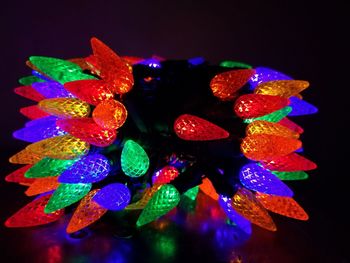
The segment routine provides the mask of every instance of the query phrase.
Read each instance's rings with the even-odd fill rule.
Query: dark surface
[[[2,4],[0,17],[1,37],[1,145],[1,178],[16,168],[6,162],[8,157],[23,148],[25,144],[11,138],[11,132],[23,126],[25,118],[18,113],[19,108],[31,103],[17,96],[12,91],[18,78],[29,73],[23,62],[31,55],[42,55],[66,58],[84,56],[90,53],[89,40],[91,36],[98,36],[120,54],[146,57],[156,54],[170,59],[202,56],[214,64],[224,59],[239,60],[257,66],[262,65],[272,67],[296,78],[309,80],[312,86],[304,92],[304,98],[320,108],[319,115],[301,118],[298,122],[306,129],[303,138],[305,154],[318,163],[319,169],[310,173],[309,181],[289,184],[296,194],[296,198],[310,215],[309,222],[297,222],[291,219],[274,216],[279,230],[274,234],[255,227],[251,239],[242,245],[232,240],[225,246],[213,238],[214,232],[201,233],[198,229],[184,228],[181,224],[167,223],[163,230],[155,230],[158,226],[150,226],[128,239],[114,237],[115,229],[109,229],[108,218],[93,228],[87,237],[77,240],[66,236],[63,231],[64,222],[32,229],[1,229],[0,238],[1,262],[197,262],[226,262],[240,255],[244,262],[349,262],[349,257],[346,250],[348,231],[345,223],[347,204],[346,186],[347,176],[345,158],[348,154],[345,145],[347,116],[345,118],[347,83],[345,41],[341,36],[346,30],[345,8],[333,3],[302,1],[217,1],[210,3],[181,1],[174,5],[165,1],[132,3],[117,1],[60,1],[54,2],[34,1],[10,1]],[[5,183],[0,179],[1,223],[30,200],[23,193],[24,187]]]

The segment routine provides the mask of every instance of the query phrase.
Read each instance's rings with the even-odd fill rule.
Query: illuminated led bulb
[[[254,196],[248,189],[240,188],[232,198],[232,206],[234,210],[250,221],[254,224],[271,231],[276,231],[277,229],[272,219],[266,210],[258,200]]]
[[[113,92],[120,94],[126,93],[130,91],[134,83],[133,76],[129,69],[128,65],[112,50],[106,45],[102,42],[96,38],[91,38],[91,44],[93,51],[93,53],[97,60],[100,67],[100,74],[101,78],[107,82],[110,86]]]
[[[277,213],[287,217],[289,217],[300,220],[308,220],[309,217],[302,207],[292,198],[291,197],[287,197],[277,196],[260,193],[256,193],[256,197],[259,202],[267,209],[275,213]]]
[[[123,210],[130,202],[131,198],[131,194],[129,190],[126,185],[119,183],[113,183],[104,187],[94,196],[93,201],[94,201],[101,206],[109,210]]]
[[[23,77],[18,80],[19,83],[26,86],[36,82],[43,82],[45,81],[35,76],[25,76],[27,77]]]
[[[309,103],[294,96],[289,98],[290,102],[290,106],[292,107],[292,111],[289,114],[289,116],[297,116],[304,115],[313,114],[318,112],[318,109],[316,107]]]
[[[153,176],[152,179],[152,183],[155,184],[166,184],[170,182],[176,178],[179,174],[179,172],[175,167],[171,166],[166,166],[156,172]]]
[[[239,178],[241,182],[246,188],[259,192],[271,194],[281,196],[288,196],[290,197],[294,195],[291,189],[281,181],[273,174],[255,163],[249,163],[251,164],[244,165],[241,169],[239,174]]]
[[[257,134],[255,135],[251,135],[244,138],[241,144],[241,150],[244,155],[249,159],[254,160],[264,160],[282,156],[289,154],[298,149],[302,146],[301,141],[291,138],[273,135],[263,134]]]
[[[227,61],[223,61],[219,64],[221,67],[232,68],[242,68],[251,69],[252,67],[252,66],[245,63],[240,62],[236,61],[226,60]],[[252,76],[253,77],[256,73]]]
[[[59,176],[58,181],[62,183],[92,183],[100,181],[107,177],[111,169],[109,161],[104,155],[100,154],[91,154],[81,158],[71,166],[67,169]]]
[[[59,120],[56,122],[59,127],[70,134],[86,142],[96,146],[103,147],[109,146],[113,143],[116,138],[117,133],[116,130],[102,128],[94,122],[93,118],[81,118],[79,119],[67,119]]]
[[[180,194],[174,186],[170,184],[166,184],[161,186],[161,187],[153,196],[142,211],[136,223],[138,227],[142,226],[151,222],[166,214],[175,207],[176,207],[180,200]]]
[[[197,66],[203,64],[205,61],[206,60],[202,57],[196,57],[188,59],[188,63],[192,65],[193,66]]]
[[[46,177],[48,178],[43,178],[35,179],[35,180],[24,193],[28,196],[32,196],[48,192],[56,189],[59,185],[59,184],[57,181],[57,177]]]
[[[49,116],[49,114],[42,110],[36,105],[31,106],[25,107],[20,108],[20,113],[26,117],[33,120],[36,119],[47,117]]]
[[[89,148],[89,144],[84,141],[80,140],[80,139],[70,135],[62,135],[64,136],[59,136],[43,140],[32,144],[27,146],[26,149],[36,154],[56,159],[73,159],[80,156],[88,154]]]
[[[228,218],[238,227],[248,234],[251,234],[252,232],[251,222],[250,221],[246,219],[238,213],[235,210],[232,206],[232,202],[231,198],[230,198],[220,195],[219,202],[220,205],[223,209]]]
[[[28,99],[38,102],[41,100],[45,99],[45,97],[34,89],[32,86],[21,86],[16,88],[15,87],[14,92],[17,94]]]
[[[101,70],[101,66],[98,60],[95,55],[91,55],[89,56],[84,58],[86,64],[89,70],[94,74],[98,76],[100,76]]]
[[[149,159],[147,154],[141,146],[135,142],[131,140],[127,140],[125,144],[124,145],[121,155],[121,167],[123,171],[127,176],[134,177],[139,177],[145,174],[147,171],[149,167]]]
[[[210,197],[215,200],[218,200],[219,198],[219,196],[216,191],[210,180],[208,178],[204,178],[202,181],[202,184],[199,185],[200,190],[204,193]]]
[[[161,64],[159,60],[159,59],[152,57],[153,58],[148,58],[143,60],[136,64],[144,65],[147,66],[151,68],[161,68]]]
[[[299,134],[298,133],[291,130],[284,126],[277,123],[270,122],[266,121],[254,121],[247,126],[246,130],[246,134],[247,136],[257,134],[267,134],[279,136],[289,137],[297,139],[299,138]]]
[[[46,75],[62,84],[72,81],[84,79],[96,79],[93,76],[83,73],[81,68],[76,64],[69,61],[55,58],[38,56],[33,56],[29,58],[30,62],[42,72]]]
[[[214,96],[224,101],[231,100],[236,96],[236,92],[245,85],[255,72],[255,70],[251,69],[241,69],[239,70],[234,70],[218,74],[211,80],[210,85],[212,91]]]
[[[136,64],[144,60],[144,58],[132,56],[122,56],[121,58],[128,63],[132,65]]]
[[[78,65],[83,71],[88,70],[90,70],[90,68],[86,62],[85,58],[71,58],[73,59],[69,59],[67,60],[73,63]]]
[[[304,180],[309,178],[307,177],[309,177],[307,173],[303,171],[286,172],[280,171],[273,171],[271,172],[279,178],[279,179],[284,180]]]
[[[45,121],[38,122],[33,124],[29,126],[16,131],[13,133],[13,137],[24,141],[31,142],[35,142],[49,138],[57,136],[65,135],[67,133],[66,132],[59,128],[56,124],[56,119],[52,119],[47,117],[46,116]]]
[[[54,116],[47,116],[47,117],[31,120],[25,123],[25,127],[36,126],[41,126],[48,122],[49,122],[49,123],[57,120],[58,118]]]
[[[256,94],[272,95],[281,97],[288,98],[297,94],[305,89],[309,87],[309,82],[305,81],[297,80],[277,80],[275,81],[271,81],[259,84],[255,89],[254,92]]]
[[[67,227],[66,232],[68,233],[72,233],[80,230],[90,225],[95,222],[103,216],[108,210],[102,207],[92,200],[96,194],[101,190],[97,189],[96,189],[91,191],[80,201],[79,205],[74,212],[74,213]]]
[[[127,118],[127,111],[125,107],[121,102],[114,100],[106,100],[108,101],[104,101],[97,105],[92,114],[92,116],[94,120],[97,124],[103,128],[110,129],[117,129],[121,127],[125,122]]]
[[[242,122],[247,123],[251,123],[255,121],[261,120],[276,123],[274,122],[279,122],[279,121],[287,116],[292,110],[292,108],[288,106],[276,111],[275,111],[271,113],[260,117],[248,119],[246,119]]]
[[[77,80],[79,81],[68,82],[64,84],[64,88],[69,91],[73,94],[78,98],[88,103],[93,105],[97,105],[102,101],[106,100],[113,99],[114,95],[110,89],[108,87],[107,83],[102,80]]]
[[[199,186],[194,186],[196,187],[193,187],[189,189],[184,193],[183,192],[183,196],[185,196],[193,201],[195,201],[197,197],[199,190]]]
[[[141,198],[141,199],[134,203],[128,205],[125,209],[128,210],[139,210],[144,208],[148,202],[152,197],[159,189],[162,185],[158,184],[156,184],[149,188],[145,189]]]
[[[256,72],[249,81],[249,83],[252,88],[253,89],[261,83],[266,82],[268,82],[276,80],[291,80],[292,78],[284,74],[273,69],[268,68],[264,67],[258,67],[254,69],[256,70]]]
[[[9,162],[11,163],[18,164],[33,164],[37,162],[42,158],[42,154],[35,152],[32,151],[26,148],[9,158]]]
[[[50,177],[59,175],[64,171],[74,164],[78,159],[68,160],[54,159],[46,157],[45,157],[32,166],[27,172],[26,170],[25,177],[28,178],[33,178]]]
[[[312,170],[317,168],[317,165],[313,162],[309,160],[302,156],[295,153],[292,153],[287,155],[273,158],[268,158],[264,161],[261,161],[261,163],[265,169],[268,169],[274,171],[287,171],[291,172],[296,171],[303,171]]]
[[[304,132],[303,128],[298,125],[289,119],[285,117],[285,118],[282,119],[278,122],[279,124],[284,126],[300,134],[302,134]]]
[[[40,109],[41,109],[51,115],[53,115],[62,118],[80,118],[89,116],[90,112],[90,108],[89,104],[78,99],[74,98],[51,98],[53,99],[48,99],[40,101],[38,105],[39,105]]]
[[[33,166],[29,164],[22,167],[9,174],[5,177],[5,181],[8,182],[19,183],[19,184],[28,186],[32,184],[35,180],[36,179],[33,179],[27,178],[23,175]]]
[[[59,210],[48,214],[44,212],[44,208],[48,202],[51,195],[44,195],[34,200],[22,208],[9,218],[6,220],[5,225],[7,227],[28,227],[41,225],[46,224],[53,222],[57,220],[64,215],[64,210]]]
[[[178,137],[184,140],[199,141],[215,140],[222,139],[229,137],[229,133],[225,130],[218,126],[206,120],[193,115],[183,114],[176,119],[174,123],[174,130]]]
[[[80,200],[89,192],[92,186],[92,184],[83,184],[79,183],[81,184],[60,184],[51,197],[44,210],[46,214],[47,213],[51,213],[58,210],[68,206],[79,201]]]
[[[32,84],[32,87],[46,98],[50,99],[51,98],[74,98],[74,95],[65,89],[63,85],[57,82],[51,81],[47,81],[45,82],[37,82]]]
[[[243,95],[239,97],[236,101],[234,105],[234,110],[237,115],[238,116],[244,119],[249,118],[254,118],[266,115],[281,109],[285,107],[289,104],[289,100],[278,96],[263,95],[257,94],[246,94],[248,95]]]

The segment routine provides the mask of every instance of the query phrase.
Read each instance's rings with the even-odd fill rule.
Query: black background
[[[324,3],[320,1],[191,1],[148,1],[7,1],[0,6],[1,43],[0,62],[1,135],[0,140],[1,166],[1,178],[14,169],[6,159],[24,147],[25,143],[14,140],[10,134],[23,126],[26,119],[17,112],[19,108],[31,104],[28,100],[20,98],[11,91],[18,85],[17,79],[31,72],[23,64],[30,55],[40,55],[65,58],[84,56],[90,54],[89,39],[93,36],[97,36],[120,54],[147,57],[156,54],[171,59],[184,59],[201,56],[214,64],[226,59],[242,61],[255,66],[265,66],[273,68],[299,79],[309,80],[312,86],[304,92],[304,98],[319,107],[319,114],[302,118],[298,122],[306,129],[303,138],[305,153],[319,165],[319,169],[310,173],[310,179],[305,182],[291,183],[300,202],[310,214],[310,221],[301,223],[286,219],[278,219],[279,231],[275,240],[256,228],[255,237],[247,244],[249,255],[258,254],[263,260],[243,258],[243,262],[348,262],[349,258],[346,252],[348,228],[345,224],[348,207],[346,189],[348,175],[345,158],[349,155],[346,147],[348,119],[346,110],[348,93],[347,52],[347,44],[343,35],[348,33],[345,7],[340,6],[336,1]],[[39,254],[45,252],[31,243],[30,230],[10,230],[1,228],[0,262],[13,262],[22,261],[27,257],[26,262],[47,262]],[[22,194],[23,187],[5,183],[0,179],[1,224],[29,200]],[[194,237],[190,245],[179,244],[184,247],[172,260],[183,259],[190,261],[215,262],[219,260],[211,248],[201,249],[204,240],[198,243]],[[82,254],[97,253],[92,247],[87,252],[75,243],[65,244],[63,262],[91,262],[75,256]],[[148,255],[145,247],[135,245],[138,253]],[[153,258],[141,257],[138,261],[156,262]],[[199,249],[200,253],[190,253]]]

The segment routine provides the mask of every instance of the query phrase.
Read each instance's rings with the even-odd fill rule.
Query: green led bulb
[[[199,192],[199,186],[194,186],[196,187],[191,188],[184,193],[183,195],[194,201],[195,200],[196,200],[198,192]]]
[[[165,184],[156,192],[147,204],[140,215],[136,223],[137,226],[139,227],[151,222],[166,214],[175,207],[176,207],[180,200],[180,194],[174,186],[170,184]]]
[[[302,171],[287,172],[283,171],[273,171],[271,172],[279,178],[279,179],[284,180],[303,180],[308,179],[309,176],[308,175],[306,172]]]
[[[55,176],[59,175],[64,171],[74,164],[80,158],[76,159],[68,160],[55,159],[47,157],[45,157],[35,164],[25,173],[25,177],[28,178],[37,178]]]
[[[51,197],[49,201],[44,210],[45,213],[51,213],[60,209],[68,206],[78,201],[84,197],[90,190],[92,186],[92,184],[84,184],[80,183],[78,184],[60,184]]]
[[[232,68],[242,68],[251,69],[252,67],[251,65],[244,63],[236,61],[226,60],[227,61],[222,61],[220,64],[221,67]]]
[[[72,62],[65,60],[55,58],[38,56],[31,56],[29,59],[31,63],[35,66],[42,72],[46,75],[62,84],[72,81],[88,79],[96,79],[95,77],[87,74],[83,73],[81,68],[76,64]]]
[[[31,85],[32,83],[37,82],[44,82],[44,80],[39,78],[35,76],[25,76],[27,77],[23,77],[18,80],[19,83],[25,86]]]
[[[125,144],[124,145],[121,155],[121,167],[123,171],[127,176],[134,177],[139,177],[145,174],[147,171],[149,167],[149,159],[147,154],[141,146],[135,142],[131,140],[127,140]]]
[[[289,114],[292,110],[292,108],[288,106],[285,107],[281,109],[260,117],[247,119],[244,120],[244,123],[250,123],[259,120],[267,121],[276,123],[277,122],[278,122]]]

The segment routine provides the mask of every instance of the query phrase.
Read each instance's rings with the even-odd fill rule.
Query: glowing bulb
[[[28,99],[38,102],[41,100],[45,99],[45,97],[34,89],[32,86],[21,86],[16,88],[15,87],[14,92],[17,94]]]
[[[252,233],[252,229],[250,221],[246,219],[238,213],[235,210],[232,206],[232,202],[231,198],[226,197],[221,195],[219,199],[219,203],[220,205],[223,209],[228,218],[238,227],[244,231],[245,233],[250,234]]]
[[[292,78],[284,74],[273,69],[268,68],[264,67],[259,67],[255,68],[256,72],[249,81],[249,83],[251,87],[251,89],[253,89],[260,84],[266,82],[268,82],[276,80],[291,80]]]
[[[161,216],[167,213],[175,207],[176,207],[180,200],[180,194],[174,186],[170,184],[164,184],[160,188],[153,196],[142,211],[136,223],[137,226],[139,227],[149,223],[157,219]]]
[[[62,135],[64,136],[59,136],[47,139],[29,145],[25,148],[29,151],[42,156],[45,156],[56,159],[73,159],[80,156],[88,154],[89,148],[89,144],[73,136],[69,135]]]
[[[31,106],[25,107],[20,108],[20,113],[28,118],[33,120],[36,119],[47,117],[49,116],[49,114],[42,110],[36,105]]]
[[[282,196],[293,196],[293,193],[291,189],[270,172],[261,167],[254,163],[250,163],[242,167],[240,171],[239,178],[242,184],[247,188],[254,191]]]
[[[5,181],[8,182],[18,183],[19,184],[28,186],[32,184],[35,180],[36,179],[27,178],[23,175],[33,166],[29,164],[22,167],[9,174],[5,177]]]
[[[33,56],[29,58],[30,62],[42,72],[46,75],[62,84],[72,81],[86,79],[96,79],[93,76],[83,73],[81,68],[76,64],[72,62],[65,60],[54,58],[37,56]]]
[[[276,231],[277,229],[272,219],[266,210],[258,200],[254,196],[248,189],[240,188],[232,198],[232,206],[237,212],[250,221],[254,224],[271,231]]]
[[[90,225],[95,222],[103,216],[108,210],[102,207],[92,200],[96,194],[101,190],[97,189],[96,189],[91,191],[80,201],[79,205],[74,212],[74,213],[66,229],[67,233],[72,233],[80,230]]]
[[[74,95],[65,89],[63,85],[57,82],[51,81],[47,81],[45,82],[37,82],[32,84],[32,87],[46,98],[50,99],[51,98],[74,98]]]
[[[267,134],[279,136],[290,137],[296,139],[300,138],[298,133],[291,130],[284,126],[277,123],[270,122],[266,121],[254,121],[247,126],[246,130],[246,134],[247,136],[257,134]]]
[[[59,120],[56,122],[59,127],[70,134],[90,144],[101,147],[105,147],[112,144],[116,138],[117,133],[116,130],[110,129],[101,128],[100,126],[96,124],[92,118],[81,118],[77,119],[67,119]]]
[[[10,163],[19,164],[33,164],[37,162],[43,157],[42,154],[35,152],[32,151],[26,148],[26,149],[23,150],[17,153],[8,159]]]
[[[287,217],[289,217],[300,220],[308,220],[309,217],[302,207],[292,198],[291,197],[277,196],[260,193],[256,193],[256,197],[259,202],[267,209],[275,213],[277,213]]]
[[[229,133],[225,130],[218,126],[206,120],[193,115],[183,114],[176,119],[174,125],[174,131],[178,137],[184,140],[201,141],[214,140],[223,139],[229,137]]]
[[[255,160],[263,160],[270,159],[282,156],[289,154],[298,149],[302,146],[301,141],[291,138],[279,136],[264,134],[259,134],[255,135],[251,135],[244,138],[241,144],[241,148],[242,152],[248,159]]]
[[[59,128],[56,124],[56,119],[47,117],[43,120],[39,122],[33,123],[29,126],[16,131],[13,134],[14,137],[21,140],[29,142],[35,142],[49,138],[57,136],[65,135],[67,133],[66,132]]]
[[[162,185],[158,184],[156,184],[149,188],[145,189],[141,198],[141,199],[136,202],[129,205],[124,209],[128,210],[139,210],[144,208],[148,202],[152,197],[159,189]]]
[[[68,82],[64,84],[64,88],[73,94],[78,98],[88,103],[93,105],[97,105],[101,102],[105,100],[113,99],[114,95],[110,89],[109,88],[107,83],[101,80],[80,80],[78,81]]]
[[[51,115],[53,115],[62,118],[81,118],[89,116],[90,112],[90,108],[89,104],[78,99],[72,98],[51,98],[53,99],[48,99],[40,101],[38,105],[39,105],[40,109],[41,109]]]
[[[309,87],[309,82],[305,81],[297,80],[278,80],[274,81],[271,81],[262,83],[257,86],[254,91],[255,94],[271,95],[278,96],[286,98],[297,95],[297,94],[305,89]]]
[[[91,184],[60,184],[51,197],[44,210],[46,214],[47,213],[51,213],[58,210],[68,206],[79,201],[81,199],[89,192],[92,186]]]
[[[289,116],[297,116],[304,115],[313,114],[318,112],[318,109],[316,107],[309,103],[294,96],[289,98],[290,102],[291,102],[290,105],[292,107],[292,111],[289,114]]]
[[[234,108],[235,113],[240,117],[244,119],[249,118],[254,118],[266,115],[281,109],[285,107],[290,103],[288,99],[276,96],[265,95],[255,94],[246,94],[248,95],[243,95],[238,98],[235,103]]]
[[[107,82],[110,86],[113,92],[120,94],[126,93],[130,91],[134,83],[133,75],[130,71],[128,66],[117,54],[101,41],[96,38],[91,38],[91,44],[93,51],[93,53],[100,67],[100,74],[101,78]]]
[[[100,181],[107,177],[111,169],[109,161],[104,155],[98,154],[91,154],[81,158],[68,168],[59,176],[58,181],[62,183],[92,183]]]
[[[24,193],[28,196],[32,196],[48,192],[56,189],[59,185],[59,184],[57,181],[57,177],[46,177],[48,178],[43,178],[35,179],[35,180]]]
[[[121,155],[121,167],[123,171],[127,176],[134,177],[139,177],[145,174],[147,171],[149,167],[149,159],[147,154],[141,146],[135,142],[131,140],[127,140],[125,144],[124,145]]]
[[[46,157],[45,157],[32,166],[27,172],[26,170],[25,177],[28,178],[33,178],[50,177],[59,175],[64,171],[74,164],[78,159],[68,160],[54,159]]]
[[[44,208],[48,202],[51,195],[44,195],[34,200],[22,208],[9,218],[6,220],[5,225],[7,227],[28,227],[41,225],[46,224],[53,222],[57,220],[64,215],[64,210],[58,210],[52,213],[44,213]]]
[[[313,162],[309,160],[302,156],[295,153],[292,153],[287,155],[278,157],[270,158],[261,162],[261,163],[265,169],[268,169],[274,171],[287,171],[291,172],[296,171],[303,171],[312,170],[317,168],[317,165]]]
[[[175,167],[171,166],[166,166],[156,172],[153,176],[152,179],[152,183],[155,184],[166,184],[170,182],[176,178],[179,174],[179,172]]]
[[[92,115],[94,120],[97,124],[103,128],[108,129],[117,129],[121,127],[125,122],[127,118],[127,111],[125,107],[121,102],[114,100],[108,100],[102,102],[98,104],[94,110]]]
[[[223,61],[219,64],[221,67],[232,68],[240,68],[251,69],[252,67],[252,66],[245,63],[240,62],[236,61],[226,60],[227,61]],[[256,74],[257,73],[255,73],[252,77]]]
[[[215,96],[220,99],[225,101],[230,100],[236,97],[236,92],[245,85],[255,72],[255,70],[251,69],[242,69],[238,70],[234,70],[218,74],[211,80],[210,85],[212,91]]]
[[[126,185],[119,183],[114,183],[108,185],[104,187],[94,196],[93,201],[94,201],[101,206],[107,209],[112,210],[121,210],[125,208],[130,202],[131,198],[131,194],[129,190]]]
[[[210,180],[208,178],[204,178],[202,181],[202,184],[199,185],[200,190],[210,197],[215,200],[218,200],[219,198],[219,196],[216,191]]]

